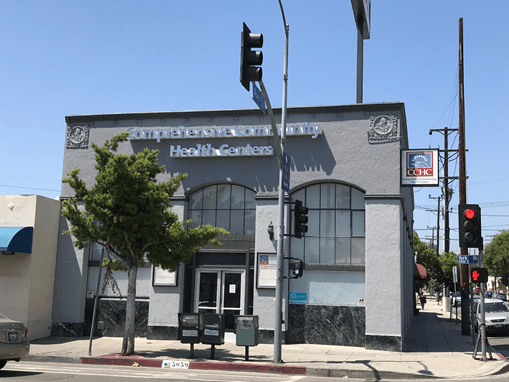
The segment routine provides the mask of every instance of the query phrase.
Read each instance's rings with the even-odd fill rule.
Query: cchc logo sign
[[[408,170],[407,168],[407,176],[417,176],[415,177],[424,176],[433,176],[433,171],[431,168],[429,169],[420,168],[416,169],[409,168]]]
[[[419,153],[407,153],[407,162],[406,175],[409,177],[429,177],[433,176],[433,163],[432,152],[421,152]]]
[[[401,184],[404,186],[438,186],[439,181],[438,174],[438,159],[439,149],[424,149],[422,150],[401,150]]]

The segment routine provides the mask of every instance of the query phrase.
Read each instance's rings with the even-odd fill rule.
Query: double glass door
[[[195,312],[214,313],[225,314],[225,329],[234,329],[234,315],[245,315],[244,308],[245,284],[245,270],[203,270],[197,269],[195,292]]]

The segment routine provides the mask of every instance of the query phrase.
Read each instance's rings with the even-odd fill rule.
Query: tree
[[[455,265],[459,270],[459,265],[457,260],[457,256],[455,253],[451,252],[445,252],[438,256],[438,260],[441,268],[444,279],[443,281],[446,279],[453,280],[453,273],[452,269]]]
[[[414,250],[417,255],[417,263],[422,264],[426,268],[427,274],[427,282],[430,287],[436,289],[442,284],[443,280],[443,273],[436,252],[432,249],[428,248],[426,244],[421,241],[417,233],[414,230],[413,237],[413,246]]]
[[[195,252],[205,244],[223,245],[216,237],[220,234],[229,234],[226,230],[208,225],[186,230],[186,224],[191,221],[179,222],[178,215],[171,211],[170,198],[188,174],[178,174],[166,182],[157,182],[156,176],[165,171],[165,166],[158,166],[158,150],[145,149],[141,152],[130,155],[116,153],[119,144],[128,140],[128,133],[122,133],[105,142],[103,147],[93,144],[97,174],[94,185],[88,190],[85,182],[79,177],[80,169],[73,169],[63,181],[71,186],[76,195],[63,202],[62,214],[71,222],[70,231],[63,232],[75,236],[74,245],[81,249],[89,243],[95,242],[105,247],[110,259],[105,259],[105,265],[110,265],[113,269],[128,271],[128,286],[126,308],[126,317],[121,355],[130,355],[134,354],[136,281],[138,268],[147,261],[164,269],[175,270],[181,262],[187,262]],[[84,205],[80,208],[79,201]]]
[[[488,269],[489,274],[496,277],[501,277],[504,285],[509,285],[509,231],[502,231],[501,233],[497,234],[484,250],[483,261],[484,266]]]

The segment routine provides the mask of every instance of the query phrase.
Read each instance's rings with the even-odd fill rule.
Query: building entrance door
[[[244,308],[245,284],[245,270],[208,270],[197,269],[195,291],[195,312],[214,313],[225,314],[225,329],[234,330],[234,315],[241,315],[245,314]]]

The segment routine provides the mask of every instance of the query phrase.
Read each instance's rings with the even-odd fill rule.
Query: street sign
[[[262,93],[258,87],[257,87],[255,82],[253,82],[253,99],[254,101],[265,115],[266,113],[266,106],[265,99]]]
[[[298,304],[305,305],[307,301],[307,293],[304,293],[290,292],[289,297],[289,303],[292,304]]]
[[[457,266],[453,266],[452,268],[453,276],[453,282],[456,283],[458,282],[458,268]]]
[[[289,192],[290,176],[290,162],[289,157],[284,151],[283,153],[283,164],[282,185],[282,189],[287,192]]]
[[[479,262],[478,260],[478,256],[476,255],[467,255],[465,256],[457,255],[457,259],[459,264],[475,264]]]

